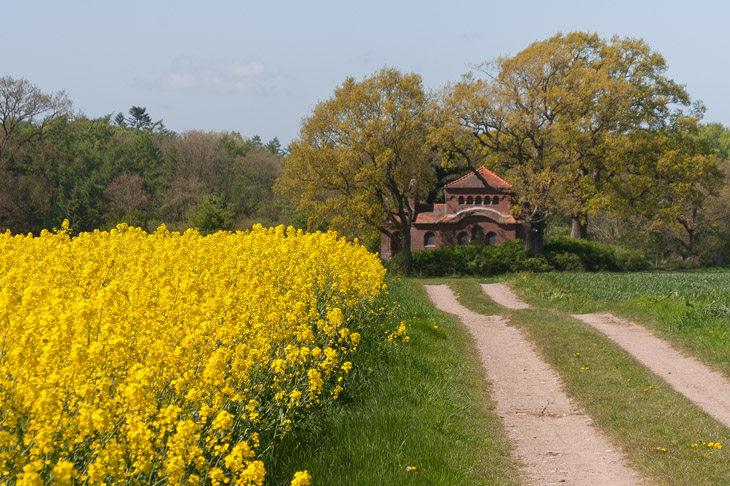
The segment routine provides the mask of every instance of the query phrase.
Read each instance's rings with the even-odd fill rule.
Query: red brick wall
[[[473,229],[476,226],[481,227],[484,239],[488,233],[492,232],[496,234],[496,243],[499,244],[507,241],[511,241],[518,237],[518,224],[500,225],[494,222],[489,221],[482,217],[475,216],[466,218],[458,223],[453,225],[443,226],[441,230],[437,225],[433,225],[414,227],[411,230],[411,246],[413,251],[421,250],[425,249],[424,243],[426,233],[431,232],[435,235],[435,248],[446,246],[453,246],[457,245],[458,234],[463,231],[467,233],[469,242],[471,242]]]

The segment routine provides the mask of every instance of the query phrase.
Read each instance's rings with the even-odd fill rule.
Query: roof
[[[453,224],[458,222],[465,218],[472,216],[479,216],[486,217],[496,222],[504,224],[515,223],[517,222],[511,215],[502,213],[492,208],[480,207],[473,207],[461,210],[458,213],[445,215],[445,204],[433,204],[433,211],[419,212],[416,217],[414,224]],[[422,205],[419,209],[427,210],[429,205]]]
[[[418,206],[418,212],[414,224],[435,224],[445,217],[445,204],[424,204]]]
[[[484,188],[484,181],[491,187],[497,189],[506,189],[511,187],[511,185],[492,171],[483,166],[444,186],[444,187],[449,189],[460,188]]]

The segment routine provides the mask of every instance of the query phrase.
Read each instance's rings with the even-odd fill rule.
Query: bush
[[[528,272],[537,273],[549,272],[555,270],[542,255],[535,255],[528,258],[523,261],[518,271],[524,271]]]
[[[557,270],[568,271],[580,271],[585,269],[583,262],[579,256],[573,253],[565,252],[554,252],[547,255],[548,260]]]
[[[220,231],[229,231],[233,230],[233,220],[235,213],[230,204],[226,203],[222,196],[215,194],[209,194],[189,216],[188,221],[191,226],[197,229],[203,236]]]
[[[571,268],[562,268],[561,264],[575,265],[578,262],[572,257],[566,257],[566,254],[571,254],[577,257],[580,261],[585,269],[590,271],[611,270],[618,270],[620,269],[616,259],[615,250],[613,246],[581,239],[574,239],[569,237],[561,236],[549,241],[545,246],[545,254],[548,261],[559,269],[569,270]]]
[[[611,245],[559,236],[546,243],[544,254],[536,254],[525,250],[522,240],[516,240],[493,246],[472,245],[464,247],[458,246],[413,252],[411,272],[419,276],[471,275],[484,276],[515,272],[582,271],[631,271],[644,270],[649,267],[649,263],[643,255],[635,251],[619,250]],[[393,263],[389,268],[397,267],[397,262]]]
[[[640,271],[649,269],[651,265],[648,259],[641,253],[635,250],[630,250],[616,249],[615,255],[617,264],[620,269],[624,271]]]
[[[527,264],[532,268],[544,268],[550,265],[540,256],[534,255],[524,250],[522,240],[515,240],[500,245],[492,246],[472,245],[464,247],[458,246],[413,252],[412,265],[411,269],[414,274],[421,276],[468,275],[493,275],[510,272],[526,270],[523,266],[527,260],[536,258],[541,260],[542,264],[532,261]]]

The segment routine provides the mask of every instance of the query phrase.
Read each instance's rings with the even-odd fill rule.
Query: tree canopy
[[[349,77],[303,121],[297,141],[285,147],[276,137],[266,143],[260,136],[244,137],[235,132],[169,131],[139,104],[126,111],[94,119],[72,113],[70,101],[63,92],[48,95],[25,79],[0,77],[0,231],[37,232],[69,219],[75,231],[107,229],[122,221],[152,229],[164,221],[172,231],[195,226],[205,232],[249,227],[255,223],[308,225],[312,229],[335,229],[348,236],[359,236],[376,249],[380,239],[389,239],[410,260],[410,232],[419,198],[438,203],[442,185],[484,164],[512,184],[512,215],[526,225],[526,247],[540,252],[547,221],[549,234],[568,234],[589,237],[605,243],[620,243],[660,255],[714,257],[719,248],[730,253],[730,190],[730,130],[718,123],[701,124],[704,106],[691,100],[685,88],[668,77],[665,60],[642,40],[573,32],[536,42],[514,55],[477,65],[459,81],[446,86],[438,97],[425,91],[420,76],[387,67],[361,80]]]
[[[446,162],[474,167],[483,163],[495,169],[513,184],[515,195],[514,215],[525,222],[528,248],[541,251],[544,224],[550,216],[563,211],[573,218],[576,237],[582,235],[587,217],[598,209],[609,206],[616,194],[612,189],[617,180],[637,171],[652,172],[635,159],[627,148],[632,143],[642,144],[640,137],[695,126],[703,108],[692,104],[685,88],[665,76],[666,64],[662,55],[653,52],[643,40],[614,37],[607,41],[594,34],[575,32],[568,34],[558,34],[546,40],[534,43],[516,55],[485,63],[443,92],[440,122],[429,137],[440,148]],[[667,135],[665,141],[678,139]]]
[[[277,185],[279,191],[288,196],[299,209],[329,220],[333,227],[350,235],[372,235],[382,231],[393,239],[401,239],[404,259],[407,266],[410,256],[410,229],[415,213],[415,197],[431,188],[433,173],[430,152],[425,142],[427,122],[429,114],[429,99],[423,88],[420,75],[404,74],[393,68],[385,68],[359,82],[349,76],[331,98],[317,104],[312,114],[303,121],[299,138],[292,143],[289,154],[284,161],[283,173]]]

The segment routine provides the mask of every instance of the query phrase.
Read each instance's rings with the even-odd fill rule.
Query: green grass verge
[[[510,283],[527,301],[535,305],[554,308],[573,313],[607,311],[645,324],[677,347],[699,358],[730,376],[730,271],[688,271],[684,272],[630,273],[624,274],[602,273],[573,273],[512,276]]]
[[[543,357],[562,377],[566,391],[582,409],[586,411],[615,444],[624,450],[636,469],[659,484],[674,485],[696,484],[701,485],[725,484],[730,476],[730,432],[672,389],[602,334],[557,310],[547,309],[509,310],[502,307],[499,313],[509,318],[511,323],[523,329]],[[474,281],[472,291],[462,291],[461,303],[481,313],[484,304],[476,304],[465,295],[474,295],[478,286]],[[703,442],[719,442],[729,448],[718,450],[702,446]],[[463,289],[464,281],[452,285],[457,289]],[[484,295],[481,300],[490,300]]]
[[[388,341],[378,350],[361,350],[352,381],[343,393],[339,404],[323,410],[287,436],[276,456],[267,462],[268,476],[267,484],[288,484],[296,470],[309,470],[315,485],[517,485],[517,470],[502,432],[501,422],[494,414],[485,386],[484,377],[470,337],[455,319],[434,309],[420,284],[410,279],[390,283],[390,297],[400,304],[388,319],[384,328],[397,328],[400,321],[405,319],[410,340],[397,346]]]

